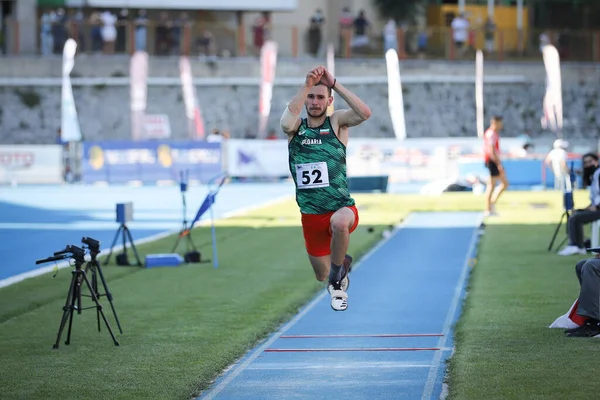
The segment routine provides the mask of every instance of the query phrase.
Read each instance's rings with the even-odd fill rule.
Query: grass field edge
[[[451,354],[445,359],[444,375],[442,381],[442,392],[440,395],[440,400],[449,400],[453,398],[455,394],[452,389],[452,368],[454,368],[454,359],[458,345],[456,341],[456,331],[462,319],[462,311],[466,305],[468,300],[468,292],[472,276],[473,269],[477,262],[480,251],[480,247],[482,243],[482,238],[485,234],[486,229],[485,220],[482,215],[481,226],[476,228],[473,241],[466,259],[466,268],[463,284],[463,293],[457,305],[461,312],[456,320],[452,325],[451,331],[453,332],[453,344]]]
[[[0,280],[0,289],[23,281],[27,279],[36,277],[53,271],[57,269],[63,269],[71,265],[69,260],[64,260],[53,265],[42,267]],[[262,203],[242,208],[229,212],[223,214],[220,218],[216,218],[215,221],[218,221],[241,216],[256,210],[286,201],[294,197],[292,194],[287,194]],[[181,228],[166,231],[133,241],[133,245],[138,245],[150,243],[170,236],[178,233]],[[116,252],[123,250],[123,245],[119,244],[112,248],[106,248],[100,252],[99,256],[107,256],[111,251]],[[206,226],[211,223],[210,218],[197,223],[194,228]]]

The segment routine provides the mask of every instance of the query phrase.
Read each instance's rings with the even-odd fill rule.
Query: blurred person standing
[[[495,206],[501,194],[508,188],[509,184],[500,157],[499,134],[503,127],[503,119],[499,116],[493,116],[490,125],[484,134],[484,146],[483,150],[485,165],[489,172],[489,179],[486,187],[485,206],[485,216],[497,215]]]
[[[568,154],[566,149],[568,148],[568,142],[561,139],[556,139],[553,144],[553,148],[547,155],[545,159],[545,164],[551,167],[553,173],[555,178],[555,189],[565,190],[566,184],[570,178],[569,175],[569,169],[567,165]]]

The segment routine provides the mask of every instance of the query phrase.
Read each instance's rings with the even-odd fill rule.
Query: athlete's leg
[[[347,272],[343,266],[349,246],[349,238],[351,229],[355,226],[356,218],[355,212],[350,207],[345,207],[332,214],[330,221],[330,226],[332,238],[331,243],[331,268],[329,276],[330,283],[340,282],[345,276]]]
[[[508,188],[509,184],[507,180],[506,175],[504,171],[502,171],[498,177],[497,177],[500,182],[500,183],[496,189],[494,196],[491,199],[491,204],[496,204],[501,194]]]
[[[309,254],[308,256],[314,271],[316,279],[322,282],[328,279],[329,276],[331,259],[330,255],[322,256],[313,256]]]
[[[489,213],[492,211],[492,198],[497,181],[497,177],[490,175],[486,186],[485,199],[485,211]]]
[[[320,215],[302,215],[302,221],[303,231],[307,253],[315,274],[315,278],[320,281],[324,281],[329,277],[331,264],[332,237],[337,228],[339,217],[334,217],[338,212]],[[358,218],[357,213],[355,208],[345,208],[346,211],[342,211],[342,214],[349,212],[352,216],[353,225],[348,228],[348,233],[356,227]],[[342,263],[349,271],[352,258],[344,253],[342,254]],[[346,249],[348,240],[346,238]]]

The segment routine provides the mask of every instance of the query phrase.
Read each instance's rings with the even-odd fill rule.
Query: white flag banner
[[[205,132],[204,121],[200,109],[196,89],[193,83],[193,77],[190,62],[188,57],[180,57],[180,77],[181,81],[186,114],[188,121],[189,138],[194,139],[203,139],[205,136]]]
[[[484,132],[484,105],[483,82],[483,78],[484,74],[483,70],[484,66],[484,58],[482,50],[478,50],[476,54],[476,85],[475,90],[476,110],[476,114],[477,134],[479,138],[483,138]]]
[[[258,138],[265,138],[266,134],[269,117],[271,109],[271,105],[273,92],[273,86],[276,70],[278,46],[276,42],[272,41],[267,41],[263,46],[261,50],[260,64],[261,74],[259,101],[259,117]]]
[[[328,71],[332,74],[331,75],[335,77],[335,49],[333,44],[329,43],[327,47],[327,63],[326,63]],[[335,109],[334,104],[334,100],[333,100],[327,111],[327,115],[332,115]],[[335,100],[335,94],[332,90],[332,96]]]
[[[75,104],[70,77],[74,64],[74,59],[77,47],[77,43],[72,39],[68,39],[65,44],[63,50],[62,80],[61,101],[61,141],[66,142],[81,141],[82,137]]]
[[[562,137],[563,119],[562,88],[562,83],[560,61],[560,57],[556,48],[551,45],[545,45],[542,50],[544,63],[547,75],[546,80],[546,93],[543,102],[544,118],[542,121],[542,126],[556,132],[558,137]]]
[[[402,140],[406,139],[406,132],[404,110],[402,90],[399,65],[399,60],[397,52],[393,49],[389,49],[385,56],[386,60],[388,84],[388,102],[390,114],[395,135],[398,140]]]
[[[145,114],[147,103],[147,89],[148,67],[148,53],[141,51],[136,51],[131,59],[130,66],[130,86],[131,132],[133,140],[141,140],[145,135],[144,131]]]

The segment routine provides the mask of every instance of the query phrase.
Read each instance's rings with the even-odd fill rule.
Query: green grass
[[[0,289],[0,353],[2,398],[119,399],[188,399],[207,387],[218,374],[285,321],[323,287],[316,282],[305,255],[297,208],[291,200],[235,218],[221,221],[217,229],[220,263],[218,271],[206,264],[160,269],[107,266],[103,267],[125,334],[117,336],[122,346],[114,347],[104,327],[98,333],[93,309],[75,316],[71,345],[52,350],[71,276],[69,269],[61,269],[55,279],[48,274]],[[450,364],[451,397],[458,399],[523,398],[573,398],[572,390],[581,390],[589,396],[597,391],[594,341],[566,340],[560,331],[546,328],[555,317],[565,312],[578,291],[572,266],[576,258],[562,258],[546,252],[547,243],[560,214],[560,195],[549,193],[507,193],[500,204],[501,218],[489,224],[482,243],[465,310],[458,327],[458,349]],[[350,253],[360,257],[380,239],[382,230],[414,210],[481,210],[482,198],[463,193],[432,197],[405,195],[356,195],[362,224],[352,236]],[[138,246],[141,253],[170,251],[174,238]],[[194,231],[194,239],[204,252],[210,253],[210,231],[201,228]],[[106,314],[116,332],[111,309],[103,298]],[[577,204],[585,203],[585,193],[577,193]],[[545,203],[548,208],[533,208],[532,203]]]
[[[526,194],[511,193],[504,204],[514,203],[510,206],[500,207],[501,217],[489,223],[479,246],[478,261],[471,274],[468,294],[461,318],[456,328],[456,351],[449,363],[449,399],[582,399],[595,398],[600,390],[599,376],[600,367],[596,365],[600,352],[597,340],[566,338],[562,329],[548,329],[553,320],[566,312],[579,293],[579,287],[574,268],[581,256],[561,257],[546,250],[561,213],[560,203],[553,202],[551,208],[531,210],[524,202],[512,201]],[[584,193],[579,192],[576,204],[587,204]],[[559,242],[565,237],[562,229],[558,237]]]
[[[118,336],[120,347],[114,346],[105,327],[97,333],[95,310],[87,310],[75,316],[71,345],[64,345],[65,332],[59,350],[52,349],[71,277],[70,269],[61,269],[54,280],[50,274],[27,280],[0,290],[0,364],[3,370],[0,378],[1,398],[120,399],[187,399],[203,390],[223,370],[292,315],[322,287],[315,279],[305,253],[297,208],[291,200],[247,215],[221,221],[217,229],[220,263],[218,271],[206,264],[160,269],[107,266],[103,267],[124,332]],[[374,206],[384,198],[376,197],[362,200],[362,225],[352,236],[350,253],[358,257],[378,242],[384,228],[400,220],[406,209]],[[156,242],[139,246],[140,254],[169,251],[175,238],[167,238]],[[203,251],[210,253],[210,238],[208,228],[193,231],[195,241]],[[103,299],[106,314],[115,330],[116,325],[107,300]]]

